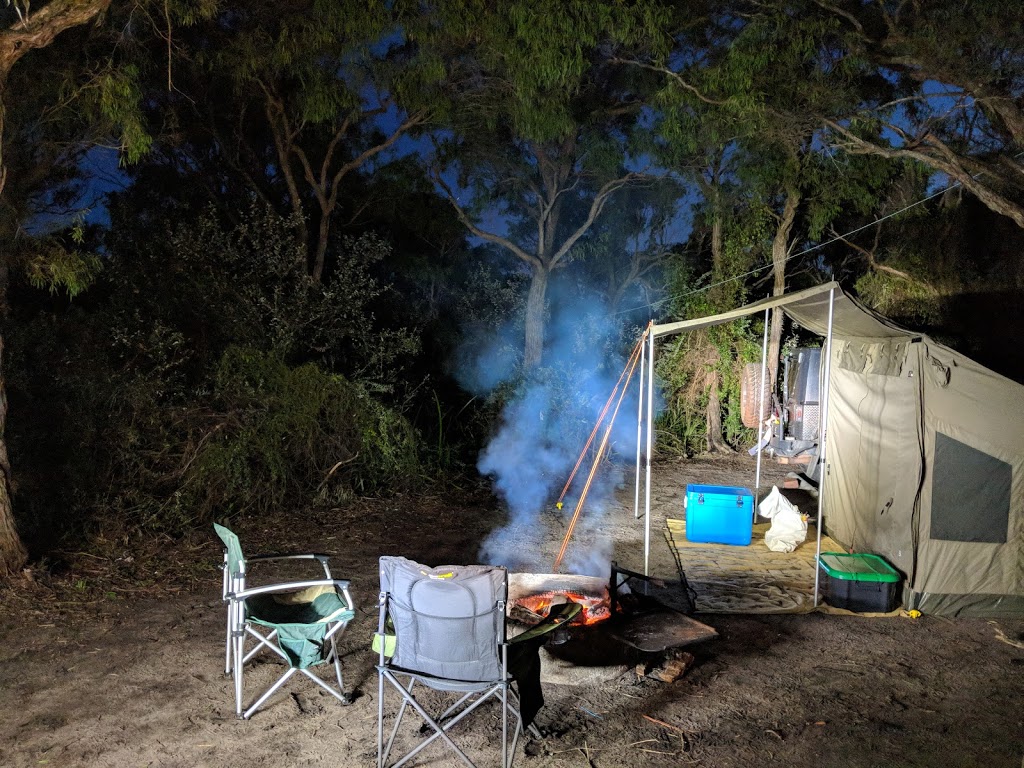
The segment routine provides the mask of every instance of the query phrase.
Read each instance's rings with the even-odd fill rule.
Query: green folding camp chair
[[[300,672],[344,704],[348,703],[336,641],[355,614],[348,581],[332,578],[327,555],[313,553],[244,557],[237,536],[227,528],[214,524],[215,531],[225,545],[223,587],[223,598],[228,606],[225,672],[234,677],[236,717],[247,719],[296,673]],[[283,582],[249,588],[246,583],[248,564],[275,560],[317,560],[322,567],[326,578]],[[264,649],[284,659],[286,671],[247,708],[243,710],[243,680],[245,665]],[[337,687],[310,671],[311,667],[326,663],[333,664]],[[246,652],[247,640],[256,644]]]

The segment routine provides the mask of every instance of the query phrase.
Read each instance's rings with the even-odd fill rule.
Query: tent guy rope
[[[650,331],[649,327],[635,346],[615,387],[585,448],[585,453],[598,429],[608,410],[608,406],[622,383],[615,407],[608,421],[603,437],[594,457],[592,464],[558,554],[554,562],[553,573],[558,573],[574,529],[579,519],[584,503],[597,472],[601,457],[607,448],[613,425],[627,391],[629,382],[643,353],[644,341]],[[582,453],[577,464],[577,470],[582,460]],[[571,484],[572,475],[569,480]]]

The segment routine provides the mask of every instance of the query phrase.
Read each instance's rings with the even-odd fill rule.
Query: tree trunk
[[[525,315],[525,332],[524,369],[528,371],[540,365],[542,360],[545,326],[546,287],[550,271],[544,265],[534,265],[532,272],[532,276],[527,299]]]
[[[321,283],[323,278],[323,273],[325,265],[325,259],[329,241],[330,213],[328,210],[324,209],[321,216],[318,232],[312,277],[315,283]]]
[[[11,473],[5,437],[7,402],[5,379],[3,372],[3,337],[0,335],[0,577],[8,578],[19,571],[28,559],[28,554],[17,532],[11,498]]]
[[[724,281],[724,238],[719,186],[718,188],[717,173],[710,188],[713,213],[711,235],[712,267],[713,283],[718,283],[707,294],[713,308],[717,311],[732,308],[725,306],[727,293]],[[732,453],[731,449],[725,441],[723,434],[720,393],[721,376],[716,367],[708,375],[706,384],[709,394],[706,409],[706,438],[708,453]],[[719,363],[717,354],[713,366]]]
[[[773,296],[783,295],[785,291],[786,260],[789,254],[789,244],[797,210],[801,197],[799,190],[791,188],[787,193],[782,214],[772,244],[773,284]],[[781,309],[777,308],[772,311],[772,315],[767,358],[769,382],[777,382],[783,320],[784,315]]]
[[[0,330],[0,579],[7,580],[24,566],[28,558],[27,551],[18,534],[14,517],[12,498],[11,471],[5,436],[6,420],[8,408],[3,364],[4,338]],[[4,122],[4,79],[0,79],[0,201],[2,199],[6,178],[6,167],[3,162],[2,141]],[[7,318],[7,287],[9,266],[3,262],[0,266],[0,318]]]
[[[8,77],[14,65],[29,51],[46,47],[64,30],[89,22],[110,6],[111,0],[55,0],[34,11],[23,20],[0,32],[0,203],[7,178],[7,171],[3,153],[4,120]],[[0,328],[0,578],[6,578],[18,572],[28,559],[28,554],[17,532],[12,505],[12,476],[5,436],[7,409],[6,383],[3,373],[3,336]],[[5,262],[0,265],[0,319],[7,319],[7,278],[9,265]]]
[[[707,376],[707,383],[709,396],[706,414],[706,437],[707,449],[709,453],[730,454],[734,452],[725,441],[723,431],[719,390],[720,380],[720,375],[716,369]]]

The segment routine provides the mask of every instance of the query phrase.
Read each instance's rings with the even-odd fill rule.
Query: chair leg
[[[242,718],[243,673],[244,661],[243,657],[244,651],[244,633],[241,629],[233,631],[234,654],[234,666],[233,679],[235,691],[235,713],[237,718]]]
[[[459,699],[446,710],[437,717],[439,723],[446,724],[450,717],[452,715],[460,711],[465,703],[477,694],[473,692],[466,694]]]
[[[384,688],[384,673],[381,667],[378,667],[378,751],[378,768],[383,768],[385,756],[383,750],[383,724],[384,708],[383,704]]]
[[[518,743],[520,736],[524,731],[522,717],[516,706],[511,706],[508,710],[515,720],[515,723],[512,742],[510,747],[508,765],[506,768],[511,768],[516,756]],[[534,726],[531,722],[531,728]]]
[[[232,674],[232,608],[229,603],[229,607],[227,612],[226,631],[225,654],[225,676]]]
[[[268,635],[264,635],[254,629],[247,624],[245,628],[246,633],[255,639],[257,643],[243,658],[243,664],[247,663],[262,650],[265,648],[278,655],[287,663],[288,657],[281,649],[277,643],[276,638],[278,634],[278,630],[274,629]]]
[[[462,760],[470,768],[477,768],[473,762],[448,734],[447,730],[468,715],[489,697],[485,695],[476,701],[447,724],[443,726],[429,715],[423,707],[410,695],[403,697],[403,701],[392,737],[387,748],[388,753],[407,704],[411,706],[430,727],[434,729],[434,733],[415,747],[390,768],[399,768],[410,760],[434,741],[439,738],[445,742]],[[407,691],[411,692],[413,680],[411,678]]]
[[[335,634],[331,634],[330,638],[332,650],[333,663],[338,686],[338,690],[341,694],[340,699],[346,705],[352,702],[345,692],[342,668],[336,642],[336,638]]]
[[[382,752],[381,767],[385,764],[392,747],[408,703],[408,699],[403,697],[402,702],[396,715],[396,720],[386,746]],[[406,690],[410,695],[415,682],[414,679],[410,678],[408,686]],[[383,701],[382,694],[379,701]],[[397,681],[394,682],[397,686]]]
[[[283,686],[286,681],[297,671],[297,668],[291,667],[269,688],[265,691],[249,709],[244,712],[243,719],[249,719],[255,711],[272,695]]]
[[[508,684],[502,685],[501,692],[502,728],[502,768],[510,768],[508,756]]]

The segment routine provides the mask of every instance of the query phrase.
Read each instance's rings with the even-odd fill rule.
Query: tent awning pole
[[[769,309],[765,308],[765,314],[760,378],[760,387],[757,420],[757,432],[756,436],[757,456],[754,496],[754,518],[756,521],[757,511],[757,501],[760,482],[763,441],[763,431],[764,425],[763,420],[766,376],[767,370],[767,354],[769,331]]]
[[[820,565],[822,531],[824,526],[823,511],[823,503],[826,480],[827,468],[826,458],[827,454],[828,424],[829,405],[831,384],[830,370],[831,366],[831,353],[833,337],[833,320],[835,287],[829,293],[828,320],[825,353],[824,383],[820,424],[820,444],[818,473],[819,481],[817,528],[817,539],[815,565],[814,598],[814,606],[818,607],[819,599]]]
[[[639,508],[641,471],[641,447],[643,416],[644,395],[646,359],[646,349],[641,355],[640,365],[639,390],[638,405],[636,457],[634,513],[635,519],[639,519],[640,515]],[[651,324],[648,324],[648,332],[649,334]]]
[[[653,393],[654,371],[654,335],[652,331],[649,335],[647,390],[647,418],[646,451],[645,509],[644,558],[644,575],[649,576],[651,494],[651,462],[653,435]]]

